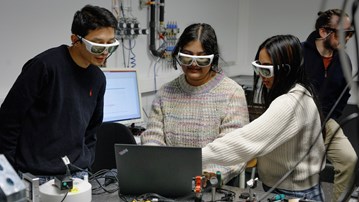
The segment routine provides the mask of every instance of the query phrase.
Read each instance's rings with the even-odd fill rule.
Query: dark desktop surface
[[[207,190],[202,193],[201,202],[220,201],[229,201],[244,202],[248,200],[241,198],[241,196],[248,195],[251,191],[252,195],[256,197],[256,201],[263,199],[260,201],[288,201],[286,197],[285,200],[272,200],[276,197],[278,197],[278,195],[271,194],[267,195],[267,193],[263,191],[260,182],[257,187],[251,190],[247,189],[242,189],[238,187],[228,186],[226,185],[222,187],[222,189],[212,194],[211,190]],[[145,201],[143,197],[135,196],[123,196],[120,198],[117,191],[110,193],[104,193],[102,190],[101,194],[97,194],[93,192],[92,198],[92,202],[104,202],[102,201],[110,202],[127,201],[131,202],[136,201]],[[174,201],[172,202],[181,201],[196,201],[195,195],[188,196],[179,198],[162,198],[153,194],[147,194],[149,201],[156,201],[153,199],[157,199],[157,201]],[[351,202],[358,202],[358,192],[359,190],[355,190],[348,201]],[[323,189],[324,187],[324,192],[332,190],[332,184],[325,183]],[[109,190],[117,190],[116,184],[112,184],[105,187]],[[325,193],[326,201],[331,201],[330,193]],[[92,183],[94,188],[99,186]]]
[[[254,189],[249,190],[248,188],[244,189],[237,187],[225,185],[215,191],[215,189],[210,186],[202,190],[200,196],[194,192],[184,196],[180,196],[175,198],[166,197],[158,195],[154,193],[146,193],[139,195],[123,195],[119,196],[118,186],[117,179],[114,179],[106,184],[107,179],[103,177],[98,177],[97,180],[90,180],[92,187],[92,202],[100,202],[107,201],[105,202],[120,201],[127,201],[131,202],[136,201],[155,201],[156,198],[158,202],[159,201],[198,201],[195,199],[201,199],[202,202],[213,201],[246,201],[240,198],[241,194],[244,195],[250,192],[256,196],[259,198],[265,194],[261,189],[261,184]],[[263,201],[267,201],[267,198],[271,198],[275,195],[271,194]]]
[[[129,196],[127,195],[120,198],[117,191],[112,193],[104,193],[97,195],[92,195],[92,202],[100,202],[107,201],[105,202],[120,201],[144,201],[148,200],[153,201],[156,199],[159,201],[196,201],[196,197],[195,193],[190,195],[176,198],[167,198],[153,194],[144,194],[140,196]],[[237,187],[223,186],[221,190],[219,190],[213,195],[210,189],[203,192],[200,198],[203,202],[210,201],[245,201],[245,199],[240,199],[239,196],[244,193],[249,193],[249,189],[241,189]],[[258,198],[263,196],[264,192],[256,190],[252,190]],[[109,188],[111,187],[116,188],[114,184],[107,187]],[[273,193],[267,197],[269,198],[273,197]],[[268,201],[267,200],[262,201]]]

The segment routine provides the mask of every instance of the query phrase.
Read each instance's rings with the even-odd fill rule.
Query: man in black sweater
[[[327,152],[327,158],[333,165],[335,170],[333,196],[333,201],[338,201],[339,196],[344,192],[353,176],[357,158],[355,151],[348,139],[345,135],[337,122],[350,96],[349,88],[346,88],[347,82],[343,72],[345,67],[351,74],[351,62],[349,56],[344,52],[345,58],[349,66],[344,66],[339,55],[338,49],[345,49],[345,44],[351,37],[355,33],[352,29],[349,17],[345,12],[341,21],[344,31],[344,44],[340,42],[339,34],[340,22],[340,17],[343,11],[339,9],[330,9],[326,11],[317,13],[319,16],[316,21],[315,29],[308,37],[306,41],[302,43],[305,61],[304,62],[305,68],[308,75],[318,93],[324,117],[329,119],[326,123],[326,132],[325,145],[328,147]],[[334,106],[338,99],[338,105]],[[340,99],[340,97],[343,91],[343,95]],[[332,107],[334,112],[330,113],[332,109]]]
[[[115,37],[115,31],[117,27],[117,20],[111,12],[98,6],[87,5],[75,13],[72,24],[71,46],[63,45],[46,50],[28,61],[23,67],[21,72],[2,104],[0,110],[0,153],[3,153],[15,169],[21,173],[29,172],[40,177],[43,183],[52,176],[65,174],[67,169],[61,157],[67,156],[72,164],[84,170],[90,168],[94,160],[96,140],[96,132],[102,122],[103,116],[103,102],[106,83],[105,76],[98,66],[102,66],[110,55],[115,51],[119,44]],[[75,176],[80,172],[72,168],[71,173]]]

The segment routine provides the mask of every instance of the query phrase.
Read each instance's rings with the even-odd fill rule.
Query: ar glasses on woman
[[[92,42],[82,37],[78,36],[79,40],[83,41],[87,50],[91,53],[96,55],[100,55],[104,53],[106,51],[111,54],[112,53],[117,49],[119,45],[119,41],[115,39],[115,42],[114,42],[110,44],[103,44]]]
[[[273,67],[273,65],[265,65],[259,64],[261,63],[257,60],[256,60],[252,62],[252,65],[254,70],[257,75],[260,75],[266,78],[270,78],[274,76]]]
[[[197,66],[201,67],[205,67],[211,64],[213,60],[214,56],[214,54],[208,55],[204,55],[198,56],[190,55],[179,52],[178,53],[177,58],[176,58],[178,63],[181,65],[187,66],[191,66],[195,60]]]

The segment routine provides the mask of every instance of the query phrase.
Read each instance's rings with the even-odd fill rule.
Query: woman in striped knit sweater
[[[202,149],[203,166],[209,163],[216,163],[222,165],[232,165],[247,161],[256,157],[258,161],[257,166],[259,177],[263,184],[264,190],[271,191],[274,187],[273,193],[282,193],[288,197],[305,198],[317,201],[324,201],[319,181],[319,174],[323,167],[323,161],[325,154],[321,125],[320,111],[312,88],[309,84],[304,72],[301,45],[297,37],[290,35],[279,35],[267,39],[260,46],[257,53],[256,60],[252,63],[255,70],[261,77],[262,87],[261,96],[267,109],[262,115],[247,125],[215,140]]]
[[[203,147],[217,138],[221,137],[233,130],[242,127],[248,123],[249,119],[246,101],[244,91],[241,86],[223,74],[218,66],[219,54],[217,40],[215,32],[211,26],[207,24],[198,23],[188,26],[183,32],[172,54],[174,59],[173,64],[176,69],[177,62],[182,68],[183,74],[172,81],[162,86],[157,93],[153,103],[146,130],[141,135],[141,142],[145,145],[161,145],[191,147]],[[221,171],[223,182],[225,183],[238,174],[243,169],[244,163],[229,166],[207,165],[203,170],[212,172]]]

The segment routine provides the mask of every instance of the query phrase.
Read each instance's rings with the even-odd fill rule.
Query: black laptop
[[[144,194],[153,193],[166,197],[182,197],[192,194],[192,179],[197,176],[202,175],[202,169],[201,148],[180,147],[160,146],[151,146],[127,144],[115,144],[116,166],[117,166],[119,185],[119,195],[129,195],[136,196]]]

